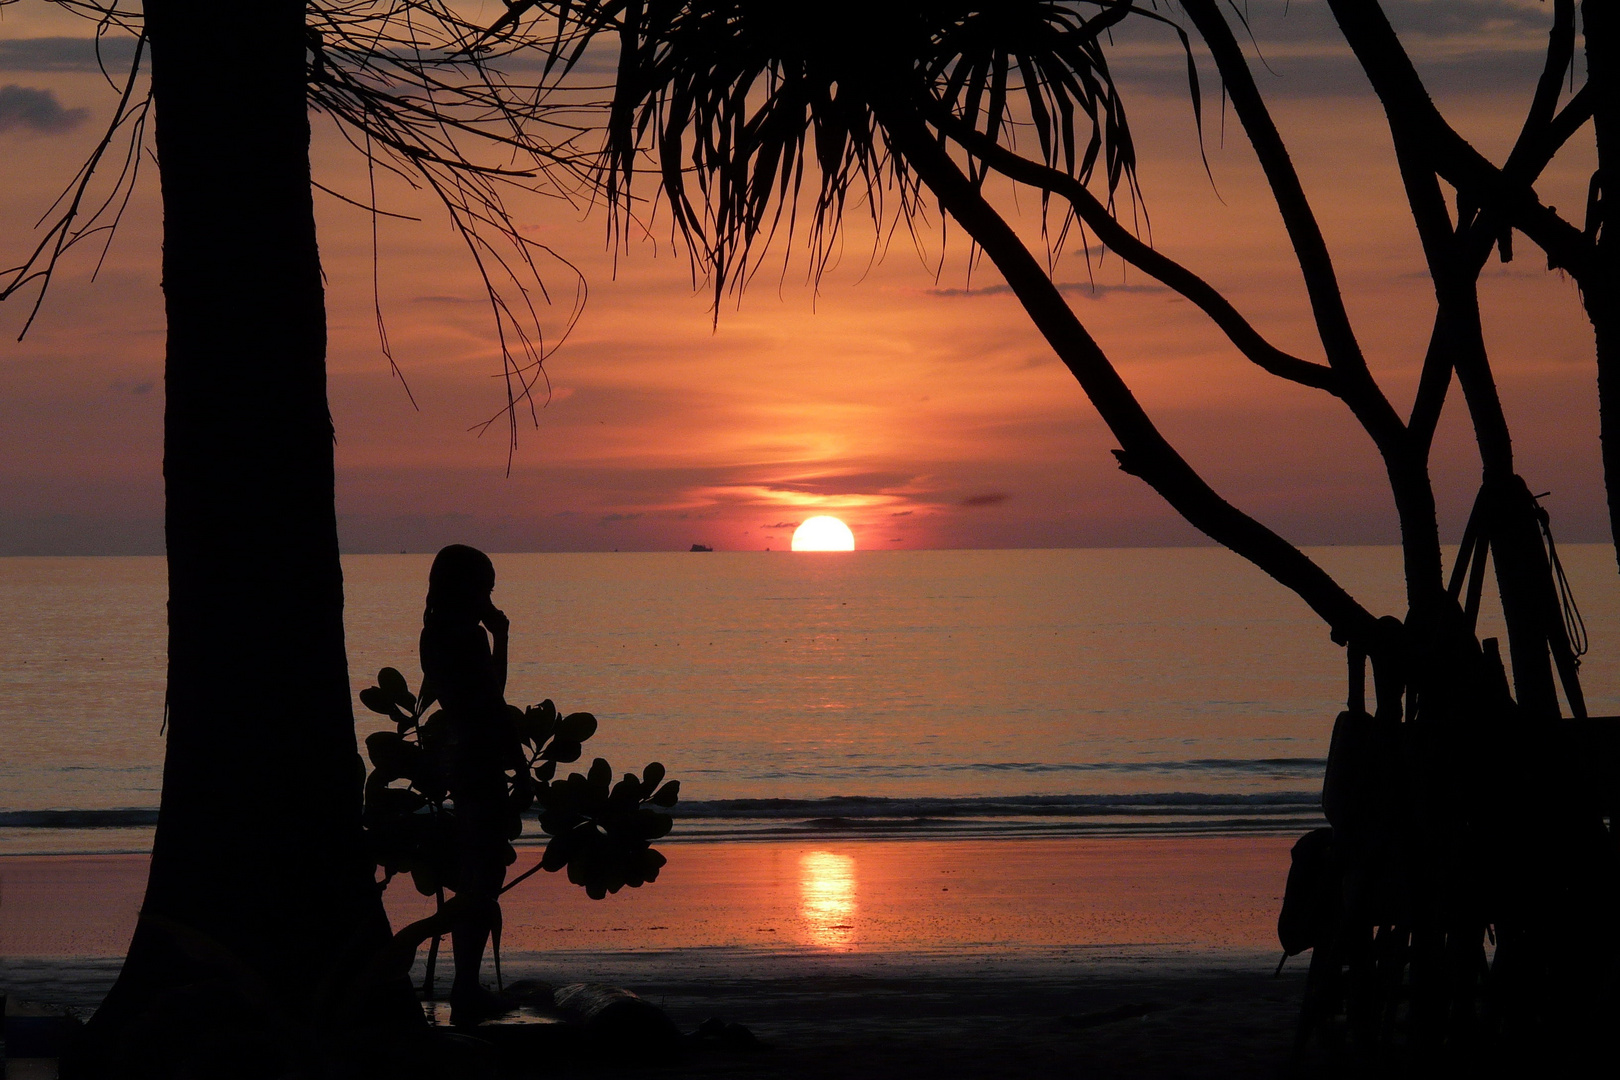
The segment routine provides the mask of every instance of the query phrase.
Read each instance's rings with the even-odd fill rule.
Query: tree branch
[[[944,207],[991,258],[1052,347],[1073,374],[1123,447],[1114,452],[1123,470],[1146,481],[1195,527],[1251,562],[1295,592],[1327,622],[1337,640],[1351,640],[1370,653],[1382,653],[1387,643],[1377,620],[1322,569],[1286,540],[1221,498],[1162,436],[1094,339],[1087,332],[1039,264],[1010,227],[986,201],[917,116],[899,111],[882,117],[892,147],[903,155]]]
[[[1531,133],[1546,128],[1553,119],[1569,67],[1573,59],[1575,42],[1575,0],[1554,0],[1554,21],[1549,33],[1548,51],[1532,102],[1514,151],[1527,143]]]
[[[140,77],[147,38],[143,30],[137,38],[134,53],[118,103],[103,135],[78,172],[46,213],[47,218],[63,207],[28,258],[19,266],[0,269],[0,303],[36,280],[41,285],[17,339],[22,340],[35,321],[62,257],[82,240],[105,229],[109,234],[101,256],[104,261],[138,174],[145,127],[151,100],[150,91],[135,104],[135,90]],[[124,163],[118,176],[103,202],[80,224],[85,199],[102,160],[123,127],[129,126]],[[96,224],[116,200],[118,207],[109,225]]]
[[[1328,0],[1347,40],[1387,112],[1401,115],[1424,147],[1440,176],[1470,199],[1529,236],[1547,254],[1550,267],[1564,269],[1582,282],[1599,270],[1594,245],[1581,231],[1539,201],[1530,183],[1507,176],[1451,128],[1435,106],[1387,18],[1377,4],[1353,0]]]
[[[1556,0],[1554,25],[1550,31],[1548,52],[1526,120],[1503,168],[1504,175],[1519,183],[1532,184],[1559,150],[1592,115],[1593,94],[1586,85],[1560,110],[1555,111],[1573,55],[1574,45],[1574,0]],[[1453,366],[1451,354],[1444,346],[1443,316],[1438,313],[1407,428],[1426,457],[1443,406]],[[1501,241],[1502,224],[1493,213],[1467,215],[1459,205],[1459,218],[1452,245],[1459,272],[1476,280],[1494,245]],[[1503,258],[1511,258],[1511,249],[1504,246]]]
[[[1407,424],[1409,441],[1415,453],[1428,460],[1433,438],[1448,392],[1453,369],[1449,353],[1446,349],[1440,316],[1437,312],[1420,374],[1419,382]]]
[[[1301,183],[1232,31],[1213,0],[1183,0],[1183,6],[1207,44],[1225,83],[1234,108],[1262,165],[1281,213],[1305,281],[1317,327],[1329,363],[1341,378],[1339,393],[1387,459],[1399,453],[1405,433],[1404,424],[1371,375],[1344,306],[1329,252]]]
[[[1424,250],[1437,301],[1436,332],[1443,345],[1442,352],[1462,383],[1486,475],[1509,476],[1513,471],[1512,439],[1490,365],[1484,338],[1477,292],[1477,279],[1483,260],[1474,262],[1451,223],[1440,186],[1423,143],[1407,125],[1404,117],[1391,111],[1388,116],[1400,171]]]
[[[1246,357],[1270,374],[1338,395],[1339,376],[1332,368],[1295,357],[1269,343],[1220,292],[1190,270],[1151,247],[1118,222],[1079,179],[1063,171],[1022,157],[942,108],[928,119],[981,162],[1013,181],[1062,196],[1109,249],[1194,303],[1206,313]]]

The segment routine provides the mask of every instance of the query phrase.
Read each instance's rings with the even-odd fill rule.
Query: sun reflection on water
[[[855,860],[852,856],[823,851],[812,851],[803,855],[800,861],[800,879],[801,917],[810,944],[826,948],[847,948],[854,942],[855,891]]]

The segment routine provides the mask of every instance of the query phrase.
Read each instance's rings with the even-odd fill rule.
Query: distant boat
[[[714,550],[711,546],[695,543],[691,546],[690,551],[695,552],[711,552]]]

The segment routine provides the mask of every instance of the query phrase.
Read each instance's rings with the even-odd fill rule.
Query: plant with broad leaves
[[[550,839],[541,862],[507,884],[508,889],[541,869],[553,872],[566,868],[570,882],[583,886],[592,899],[655,880],[667,859],[650,844],[669,833],[673,822],[668,812],[678,801],[679,781],[665,781],[665,767],[649,763],[640,778],[628,773],[615,785],[608,761],[596,758],[587,773],[556,779],[557,765],[578,761],[599,723],[588,711],[562,715],[550,699],[524,709],[507,705],[505,740],[511,751],[505,773],[505,838],[509,842],[521,836],[525,812],[534,810]],[[431,692],[412,694],[401,672],[383,667],[375,685],[360,692],[362,705],[394,721],[395,730],[374,732],[364,740],[372,768],[365,784],[365,829],[385,886],[397,874],[408,873],[418,891],[428,896],[459,888],[454,804],[448,781],[449,721],[444,710],[427,711],[435,704]],[[508,865],[516,857],[508,842]]]
[[[655,880],[666,859],[650,843],[668,834],[673,821],[666,811],[678,800],[679,781],[664,782],[665,768],[659,763],[649,764],[640,778],[628,772],[615,785],[608,761],[597,757],[586,774],[572,773],[564,780],[546,783],[536,797],[544,806],[540,819],[542,829],[551,836],[540,866],[551,872],[567,866],[569,880],[583,887],[594,900],[626,886],[633,887]]]

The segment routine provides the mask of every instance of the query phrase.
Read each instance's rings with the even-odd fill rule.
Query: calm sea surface
[[[1230,553],[1207,549],[1118,550],[497,555],[497,601],[513,620],[510,700],[595,712],[602,729],[585,750],[624,771],[659,759],[683,782],[681,836],[1013,835],[1294,828],[1312,821],[1331,722],[1344,697],[1343,653],[1300,601]],[[0,559],[0,852],[143,850],[161,785],[165,568],[159,558]],[[429,556],[346,557],[348,654],[356,691],[389,664],[420,680],[415,651]],[[1593,712],[1620,713],[1620,588],[1609,547],[1572,545],[1561,552],[1593,642],[1582,676]],[[1400,612],[1399,554],[1395,548],[1327,548],[1311,552],[1376,612]],[[376,727],[356,702],[362,735]]]

